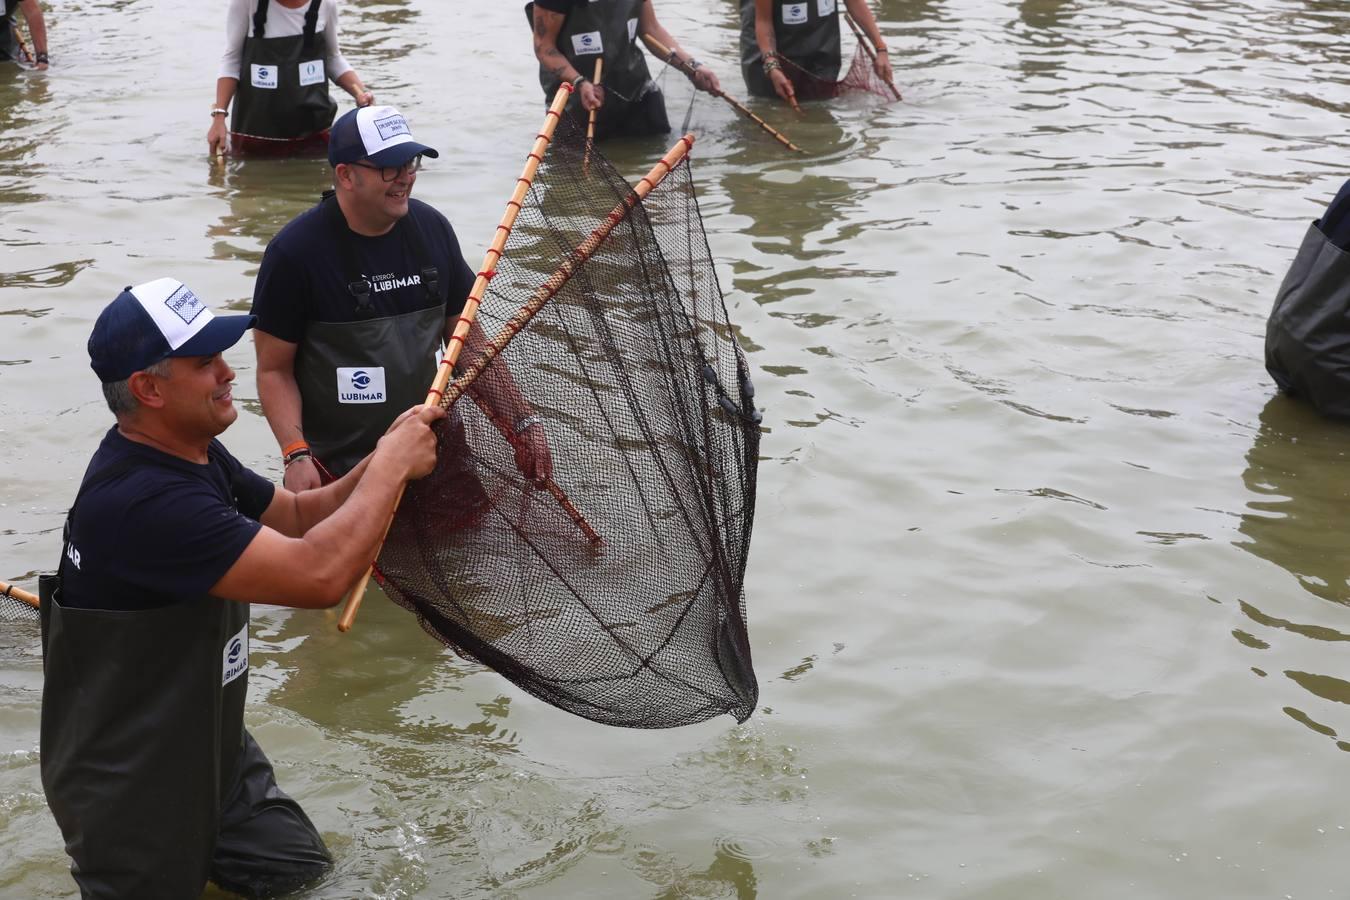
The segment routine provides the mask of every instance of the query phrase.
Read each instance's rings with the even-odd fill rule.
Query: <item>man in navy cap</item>
[[[407,410],[380,440],[377,449],[339,482],[301,496],[278,488],[240,464],[215,438],[238,418],[232,395],[233,372],[221,355],[254,325],[252,316],[214,316],[197,295],[174,279],[164,278],[124,290],[99,316],[87,345],[92,365],[116,420],[94,455],[69,514],[58,573],[40,580],[44,669],[40,769],[47,800],[64,837],[83,898],[197,898],[207,881],[252,898],[288,891],[322,873],[331,863],[324,843],[306,815],[276,784],[268,759],[242,725],[249,661],[249,602],[313,608],[334,606],[373,559],[402,487],[434,466],[436,443],[429,424],[444,415],[438,408]]]
[[[252,310],[258,319],[255,341],[259,398],[285,461],[284,485],[295,492],[311,489],[357,465],[401,409],[425,399],[453,327],[476,278],[447,219],[432,207],[410,197],[424,158],[438,158],[437,150],[415,141],[405,117],[391,105],[350,110],[333,125],[328,148],[334,187],[319,203],[287,224],[267,246],[256,282]],[[484,374],[497,415],[518,434],[517,461],[526,476],[540,481],[552,471],[544,431],[502,364]],[[468,339],[469,350],[482,345],[483,334],[476,324]]]

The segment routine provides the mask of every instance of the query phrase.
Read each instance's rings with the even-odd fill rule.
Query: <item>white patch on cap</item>
[[[389,106],[361,108],[357,114],[357,125],[367,158],[389,148],[413,141],[412,133],[406,119],[395,107]]]
[[[215,317],[197,295],[180,282],[172,278],[164,278],[133,287],[130,292],[152,318],[172,350],[176,350],[201,331]]]

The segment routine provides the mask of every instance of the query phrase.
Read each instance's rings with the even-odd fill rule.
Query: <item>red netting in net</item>
[[[877,75],[873,63],[874,57],[863,44],[864,38],[859,37],[849,69],[844,77],[838,81],[821,78],[795,63],[786,56],[778,56],[784,71],[792,82],[797,99],[803,101],[832,98],[852,92],[865,92],[893,102],[901,99],[898,91],[894,86]]]

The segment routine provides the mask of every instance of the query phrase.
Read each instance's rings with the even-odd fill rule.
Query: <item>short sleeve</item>
[[[231,490],[238,505],[239,512],[251,519],[260,520],[275,495],[275,485],[269,480],[245,467],[217,440],[212,440],[212,456],[218,461],[230,483]]]
[[[144,492],[125,505],[117,540],[123,547],[104,562],[109,575],[125,583],[138,585],[153,593],[184,598],[208,593],[235,563],[262,527],[260,523],[227,505],[205,480],[175,477],[160,484],[157,490]]]
[[[257,329],[285,341],[298,344],[305,335],[304,299],[307,289],[303,266],[292,258],[280,241],[281,234],[270,243],[265,251],[255,283],[251,313],[258,317]]]

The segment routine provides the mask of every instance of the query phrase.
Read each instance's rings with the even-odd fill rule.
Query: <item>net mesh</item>
[[[564,116],[516,222],[477,318],[490,337],[569,259],[576,270],[486,368],[439,426],[439,462],[431,475],[408,485],[377,565],[388,596],[414,613],[430,634],[552,705],[605,724],[645,728],[674,727],[728,713],[744,722],[757,703],[742,588],[753,518],[759,430],[748,369],[728,317],[704,234],[688,162],[683,161],[619,222],[587,260],[573,252],[632,193],[629,185]],[[554,463],[555,493],[537,488],[517,469],[514,424],[504,420],[513,404],[503,367],[542,423]],[[459,361],[459,372],[485,361],[471,340]]]
[[[850,67],[843,78],[837,81],[821,78],[795,63],[785,55],[779,57],[783,70],[792,82],[797,99],[802,101],[832,98],[854,92],[868,93],[892,102],[900,99],[890,85],[876,74],[871,57],[860,42],[855,45],[855,49]]]
[[[36,607],[14,595],[14,589],[8,585],[0,584],[0,621],[38,621],[39,613]]]

